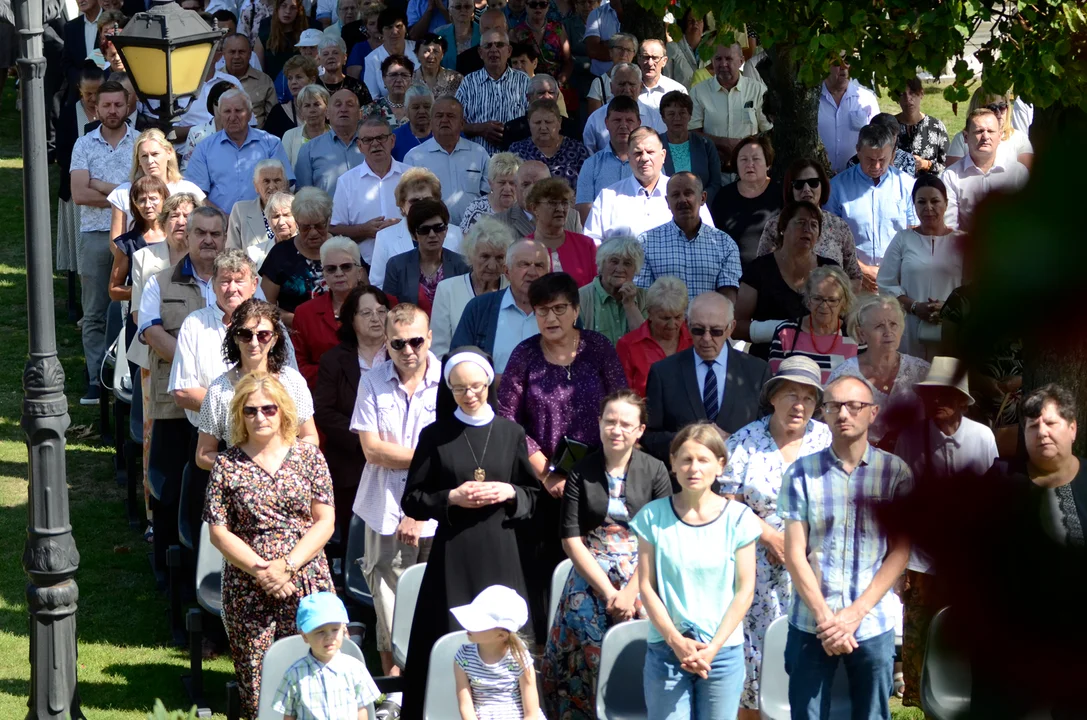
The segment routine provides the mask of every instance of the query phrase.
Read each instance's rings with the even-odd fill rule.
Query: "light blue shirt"
[[[335,131],[331,130],[302,145],[295,166],[297,180],[296,187],[316,186],[333,197],[337,181],[344,172],[363,163],[365,158],[358,146],[355,135],[347,145],[336,135]]]
[[[606,48],[613,34],[620,32],[621,26],[618,16],[608,0],[604,0],[601,4],[591,12],[586,22],[584,37],[598,37]],[[603,75],[611,70],[613,63],[609,61],[591,59],[591,71],[594,76]]]
[[[861,263],[879,266],[890,242],[898,232],[918,223],[914,210],[911,195],[914,184],[914,178],[891,166],[877,184],[857,165],[838,174],[831,181],[831,193],[825,209],[843,219],[849,225],[855,240],[857,256]]]
[[[723,408],[725,385],[727,374],[727,363],[729,347],[729,342],[726,340],[716,360],[712,361],[717,383],[717,391],[718,409]],[[695,364],[696,379],[700,396],[704,387],[708,368],[707,363],[695,352],[693,356]],[[716,418],[707,418],[711,423]]]
[[[480,144],[460,138],[450,154],[432,137],[406,153],[404,161],[406,165],[425,168],[434,173],[441,182],[442,198],[449,211],[451,224],[460,226],[465,211],[470,204],[490,191],[486,175],[490,156]]]
[[[409,0],[407,10],[408,24],[409,28],[415,25],[421,19],[429,4],[429,0]],[[429,26],[426,32],[433,33],[449,21],[440,13],[435,11],[431,13]],[[455,42],[450,48],[454,56],[456,55],[455,46]],[[447,9],[448,3],[444,1],[440,4]]]
[[[277,159],[284,165],[289,184],[294,182],[295,174],[289,158],[280,140],[272,134],[253,128],[248,128],[248,134],[241,146],[236,145],[228,136],[225,129],[208,136],[198,143],[186,168],[185,178],[204,190],[208,200],[229,215],[236,202],[258,198],[253,182],[253,169],[260,160]]]
[[[438,28],[435,33],[445,38],[447,42],[447,49],[443,57],[441,66],[451,70],[456,70],[457,57],[459,53],[456,40],[454,26],[450,23]],[[474,48],[480,45],[481,40],[478,22],[473,21],[471,34],[470,47]]]
[[[500,303],[496,333],[493,350],[494,367],[496,372],[501,374],[504,370],[515,347],[524,340],[538,335],[539,331],[534,312],[524,313],[516,305],[511,290],[507,288]]]
[[[576,192],[576,204],[591,204],[603,188],[617,183],[631,176],[632,171],[628,160],[620,160],[614,152],[609,142],[606,147],[588,158],[583,165],[578,177]]]

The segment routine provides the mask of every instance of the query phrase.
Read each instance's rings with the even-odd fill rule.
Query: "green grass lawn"
[[[148,548],[141,535],[127,527],[122,490],[113,481],[111,448],[97,445],[95,433],[87,440],[75,439],[94,424],[98,409],[80,407],[78,401],[84,390],[82,349],[77,328],[66,319],[64,280],[59,275],[54,284],[58,348],[68,380],[66,388],[72,422],[66,453],[73,530],[81,558],[77,580],[80,592],[78,619],[80,693],[84,712],[94,720],[144,720],[158,697],[170,708],[184,708],[187,703],[179,678],[188,665],[186,654],[170,647],[165,598],[156,591],[146,556]],[[24,261],[22,175],[19,117],[15,112],[13,83],[9,82],[0,103],[0,309],[0,492],[0,720],[25,717],[29,689],[28,620],[25,596],[26,579],[21,563],[27,520],[27,451],[20,423],[22,374],[27,348],[25,265]],[[222,713],[225,703],[224,683],[233,676],[231,661],[222,658],[205,663],[207,694],[214,709]],[[923,718],[921,711],[901,709],[896,702],[893,716],[899,720]],[[926,96],[926,110],[944,118],[940,107],[930,106],[937,93]]]
[[[952,104],[945,100],[942,94],[943,85],[926,83],[924,87],[925,94],[922,100],[922,112],[935,117],[943,122],[951,138],[964,128],[967,107],[967,103],[962,103],[957,106],[960,114],[956,115],[952,108]],[[879,97],[879,104],[882,111],[894,114],[901,112],[901,108],[898,104],[896,98],[891,97],[885,89]]]

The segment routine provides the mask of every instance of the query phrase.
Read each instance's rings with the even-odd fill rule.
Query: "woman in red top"
[[[655,281],[646,293],[647,322],[620,338],[616,346],[616,350],[631,388],[644,397],[649,369],[652,364],[673,354],[691,347],[692,339],[685,322],[685,315],[688,304],[688,293],[685,283],[676,277],[666,276]]]
[[[535,218],[535,232],[527,237],[542,243],[547,248],[550,259],[550,272],[564,272],[572,276],[580,287],[591,283],[597,274],[596,259],[596,245],[592,238],[582,234],[565,230],[567,215],[574,199],[574,193],[565,179],[551,177],[535,183],[525,199],[526,210]]]

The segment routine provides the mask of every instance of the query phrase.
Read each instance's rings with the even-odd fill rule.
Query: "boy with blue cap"
[[[380,693],[364,664],[340,651],[346,632],[348,617],[344,604],[333,592],[319,592],[301,598],[297,613],[297,627],[311,651],[288,669],[278,688],[273,706],[274,710],[283,714],[285,720],[367,720],[366,706],[377,699]]]

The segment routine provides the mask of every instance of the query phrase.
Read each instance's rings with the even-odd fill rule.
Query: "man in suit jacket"
[[[84,63],[99,46],[98,32],[96,23],[101,10],[99,0],[78,0],[78,7],[82,14],[64,25],[64,44],[62,58],[62,64],[68,84],[68,98],[73,99],[78,97],[78,85],[80,72]]]
[[[734,350],[728,342],[735,325],[733,303],[718,292],[707,292],[696,297],[688,309],[688,325],[694,341],[693,347],[654,363],[650,368],[646,389],[648,420],[642,443],[650,453],[667,463],[670,445],[676,433],[684,426],[711,418],[723,432],[733,433],[760,416],[759,398],[762,386],[772,376],[766,361]]]
[[[517,237],[525,237],[535,232],[535,222],[528,215],[525,210],[525,201],[529,191],[536,182],[550,177],[550,171],[546,165],[539,161],[528,161],[522,164],[515,175],[515,186],[516,200],[515,204],[506,210],[495,214],[494,218],[511,228]],[[582,232],[582,225],[578,213],[574,207],[568,211],[565,229],[578,233]]]

